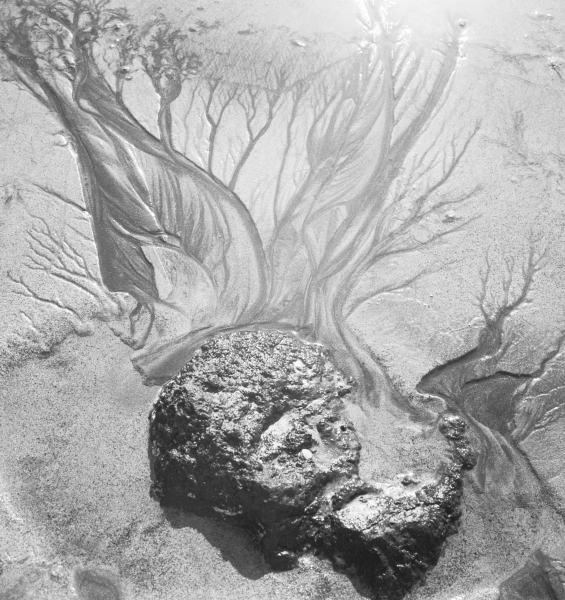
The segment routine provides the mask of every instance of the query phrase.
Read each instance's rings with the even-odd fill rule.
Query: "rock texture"
[[[399,598],[438,561],[444,539],[453,532],[459,515],[462,470],[472,467],[473,457],[464,436],[465,423],[457,416],[446,416],[440,426],[453,447],[452,464],[444,466],[433,482],[421,486],[411,482],[381,487],[361,481],[358,475],[360,444],[353,426],[344,413],[343,397],[351,393],[351,385],[335,366],[322,346],[305,342],[290,333],[266,330],[233,332],[215,337],[204,344],[179,374],[163,387],[150,416],[150,449],[153,477],[152,493],[162,504],[234,521],[251,530],[268,562],[276,569],[292,569],[300,555],[311,550],[330,558],[336,568],[347,573],[355,583],[378,598]]]

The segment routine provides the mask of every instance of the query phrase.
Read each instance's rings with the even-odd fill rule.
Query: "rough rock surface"
[[[433,483],[417,486],[405,481],[403,485],[379,487],[361,481],[358,475],[360,444],[353,426],[344,413],[343,397],[351,392],[351,383],[338,371],[321,345],[307,343],[288,332],[264,330],[235,332],[218,336],[205,343],[176,377],[163,387],[150,416],[150,452],[153,478],[152,493],[162,504],[234,521],[251,530],[271,567],[281,569],[292,568],[300,555],[311,550],[330,558],[336,568],[347,573],[358,586],[378,598],[399,598],[437,562],[446,536],[453,532],[459,515],[462,470],[473,465],[473,456],[464,438],[465,423],[457,416],[444,417],[441,428],[453,447],[452,463],[443,467]]]

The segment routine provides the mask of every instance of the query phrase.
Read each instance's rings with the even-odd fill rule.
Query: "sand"
[[[0,600],[64,600],[76,598],[74,572],[87,568],[119,580],[124,599],[141,600],[337,599],[358,597],[349,580],[318,559],[305,559],[296,571],[271,573],[244,532],[193,516],[179,516],[174,527],[149,495],[147,416],[158,388],[143,386],[130,361],[131,353],[106,324],[92,318],[98,308],[87,295],[61,287],[46,274],[26,272],[26,233],[35,221],[33,215],[48,218],[57,229],[76,222],[75,211],[28,188],[20,196],[9,193],[14,182],[38,182],[80,199],[78,176],[72,157],[57,133],[60,125],[21,91],[0,82],[2,144],[0,148],[4,202],[0,207],[0,313],[3,325],[0,335],[0,458]],[[481,118],[480,132],[453,185],[456,190],[481,182],[483,190],[463,212],[480,217],[450,241],[367,273],[367,281],[390,278],[390,273],[428,267],[429,273],[407,289],[377,297],[355,312],[350,322],[381,359],[398,385],[409,393],[428,369],[471,348],[481,324],[475,298],[487,249],[501,272],[505,256],[524,257],[532,230],[548,245],[548,256],[533,291],[531,303],[514,318],[522,340],[508,360],[511,368],[534,368],[556,332],[565,325],[565,255],[562,176],[565,126],[563,97],[565,84],[552,66],[565,25],[565,5],[556,1],[457,2],[402,0],[395,9],[423,46],[436,45],[450,17],[467,22],[466,57],[454,82],[450,109],[464,127]],[[514,572],[537,547],[559,555],[562,536],[556,514],[548,508],[519,507],[478,493],[468,481],[460,532],[449,540],[441,560],[422,587],[411,593],[410,600],[495,600],[498,583]],[[353,2],[318,0],[203,2],[208,20],[224,19],[226,36],[248,26],[287,32],[290,39],[308,40],[317,33],[333,33],[347,41],[358,29]],[[389,477],[416,464],[434,464],[444,451],[431,430],[415,426],[398,412],[357,415],[365,447],[364,470],[375,477]],[[522,447],[534,465],[565,502],[563,461],[564,417],[527,439]],[[80,318],[13,293],[19,289],[8,276],[23,274],[46,294],[54,291],[79,313]],[[184,3],[164,7],[183,16]],[[515,115],[523,114],[524,129],[517,133]],[[141,9],[149,14],[155,6],[148,0]],[[33,329],[21,310],[33,319]]]

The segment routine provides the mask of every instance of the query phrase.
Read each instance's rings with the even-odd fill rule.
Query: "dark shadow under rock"
[[[228,521],[209,518],[209,514],[201,516],[193,511],[189,512],[172,506],[164,506],[163,509],[165,517],[170,526],[175,529],[189,528],[198,531],[211,545],[220,550],[222,558],[230,563],[241,575],[250,580],[257,580],[264,576],[272,570],[266,562],[264,557],[254,542],[254,537],[246,530]]]
[[[294,568],[301,553],[314,552],[328,557],[337,569],[348,574],[360,590],[379,598],[400,598],[438,561],[445,538],[454,531],[460,512],[462,470],[472,467],[473,457],[464,438],[465,423],[458,417],[445,417],[441,427],[452,446],[452,464],[444,465],[434,480],[424,485],[388,485],[381,488],[361,481],[358,475],[360,445],[353,424],[345,417],[343,398],[351,392],[351,383],[339,372],[322,346],[305,342],[286,331],[240,331],[211,338],[196,353],[180,374],[163,387],[150,416],[149,448],[152,465],[152,493],[163,505],[229,521],[246,528],[252,534],[272,569]]]

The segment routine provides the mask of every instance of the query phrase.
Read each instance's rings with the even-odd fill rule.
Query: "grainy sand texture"
[[[192,332],[257,322],[294,329],[327,345],[360,384],[361,400],[347,404],[362,445],[360,472],[365,481],[396,481],[404,473],[430,478],[449,451],[436,423],[447,407],[465,414],[481,461],[465,480],[459,531],[447,540],[437,566],[405,597],[411,600],[498,600],[500,586],[539,549],[551,559],[556,575],[565,556],[565,346],[565,210],[565,4],[558,0],[403,0],[382,3],[386,27],[414,50],[406,65],[414,65],[414,96],[392,117],[400,122],[390,144],[407,134],[401,123],[419,113],[449,52],[450,31],[458,35],[453,68],[427,126],[398,166],[395,152],[370,189],[377,203],[380,181],[398,167],[385,195],[400,206],[381,227],[402,227],[421,194],[436,208],[378,256],[341,281],[349,262],[386,238],[364,237],[363,226],[372,217],[363,195],[349,214],[341,206],[378,159],[379,145],[363,147],[342,176],[330,155],[346,145],[347,133],[325,137],[313,127],[307,141],[310,99],[299,105],[292,123],[292,98],[301,98],[299,83],[276,106],[274,124],[261,135],[237,178],[234,170],[247,142],[261,129],[277,64],[287,65],[290,80],[364,54],[367,32],[359,18],[367,9],[352,0],[214,0],[190,1],[117,0],[110,6],[126,6],[137,23],[146,24],[159,13],[186,34],[191,50],[202,59],[202,88],[191,87],[199,75],[189,77],[172,109],[173,146],[221,184],[167,179],[130,139],[111,155],[106,132],[91,114],[84,129],[91,145],[85,150],[72,137],[81,127],[64,122],[7,73],[0,92],[0,600],[337,600],[362,597],[348,578],[321,557],[303,556],[295,570],[272,572],[248,533],[232,525],[188,513],[165,513],[149,493],[148,416],[162,382],[188,360]],[[159,145],[163,140],[156,87],[138,61],[124,79],[123,100]],[[274,275],[266,284],[254,271],[253,239],[236,236],[246,216],[253,220]],[[178,229],[156,227],[156,204],[198,197],[182,218],[165,215]],[[333,170],[335,181],[317,215],[318,182]],[[154,198],[141,207],[132,200],[153,176]],[[220,219],[214,211],[231,205],[233,192],[246,208]],[[321,242],[350,217],[358,230],[346,230],[325,247]],[[84,167],[86,155],[106,167],[100,181]],[[214,149],[208,143],[223,101],[226,106]],[[310,148],[319,165],[311,187],[306,186]],[[85,83],[83,109],[102,110]],[[367,129],[368,142],[386,137],[386,124]],[[355,71],[347,89],[354,99],[364,73]],[[425,379],[426,374],[452,360],[455,368]],[[216,76],[221,93],[205,109]],[[386,102],[377,93],[381,75],[374,71],[374,102]],[[144,301],[153,294],[158,308],[152,317]],[[364,389],[362,364],[375,369]],[[344,305],[336,300],[349,285],[352,291]],[[290,138],[298,140],[278,169]],[[252,313],[268,295],[273,299],[268,307]],[[120,180],[121,166],[119,155],[130,171]],[[299,201],[288,215],[293,189]],[[443,171],[450,175],[430,192]],[[225,104],[231,90],[239,100]],[[478,347],[467,363],[459,360]],[[341,71],[329,71],[330,83]]]

